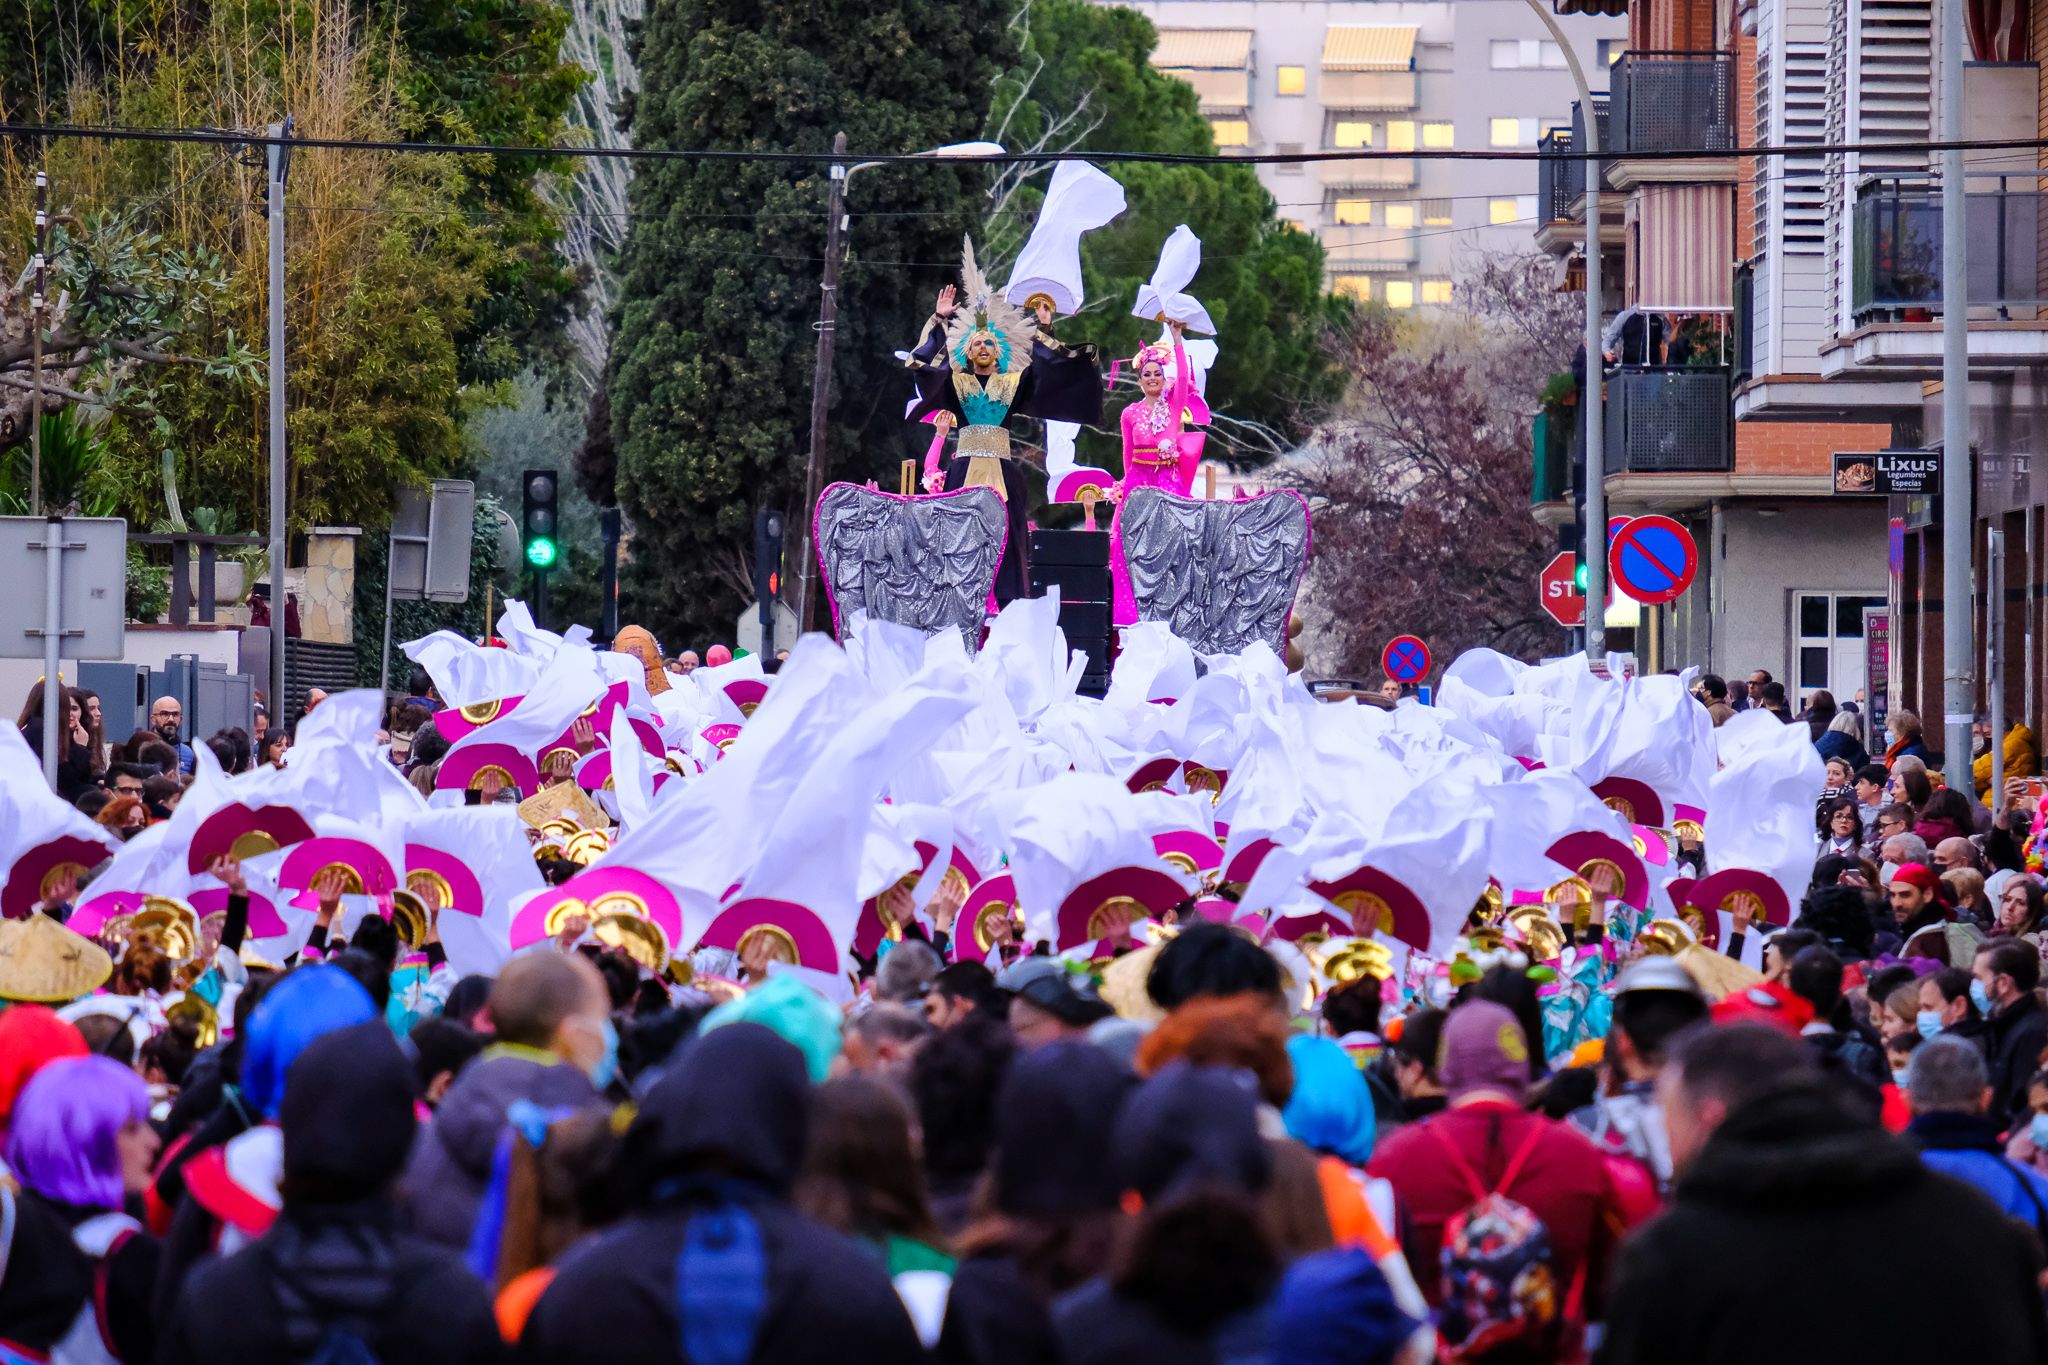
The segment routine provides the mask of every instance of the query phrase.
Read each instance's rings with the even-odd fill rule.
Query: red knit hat
[[[1937,893],[1940,883],[1939,877],[1935,870],[1923,864],[1917,863],[1906,863],[1898,866],[1894,871],[1891,879],[1894,883],[1903,882],[1931,895]]]

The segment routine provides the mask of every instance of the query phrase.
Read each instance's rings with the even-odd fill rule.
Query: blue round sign
[[[1411,635],[1403,635],[1394,638],[1383,651],[1382,664],[1386,676],[1396,682],[1406,684],[1414,683],[1426,676],[1431,668],[1431,656],[1427,646],[1422,640]]]
[[[1697,547],[1690,533],[1679,523],[1665,516],[1653,515],[1633,518],[1613,537],[1609,549],[1609,569],[1615,585],[1630,598],[1643,604],[1656,605],[1673,601],[1687,590],[1695,577],[1698,565]]]

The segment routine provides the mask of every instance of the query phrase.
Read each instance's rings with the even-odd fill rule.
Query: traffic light
[[[783,556],[784,516],[779,510],[762,508],[757,510],[754,552],[754,584],[757,598],[765,603],[779,596]]]
[[[523,476],[522,542],[526,560],[536,571],[546,571],[554,565],[559,553],[557,538],[557,510],[558,476],[555,470],[527,470]]]

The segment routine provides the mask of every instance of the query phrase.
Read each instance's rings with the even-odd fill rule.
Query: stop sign
[[[1539,575],[1539,594],[1541,607],[1562,627],[1573,628],[1583,624],[1585,612],[1585,598],[1576,585],[1575,576],[1576,557],[1569,551],[1561,551],[1549,561]]]

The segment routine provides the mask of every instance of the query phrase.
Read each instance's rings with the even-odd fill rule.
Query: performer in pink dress
[[[1182,343],[1183,325],[1174,321],[1167,323],[1173,334],[1172,381],[1167,378],[1168,353],[1156,344],[1143,347],[1134,360],[1143,397],[1125,407],[1121,415],[1124,473],[1117,489],[1117,509],[1111,525],[1111,564],[1114,582],[1113,621],[1120,626],[1135,623],[1138,617],[1122,543],[1123,502],[1135,488],[1156,487],[1181,496],[1188,496],[1203,444],[1203,434],[1186,432],[1185,423],[1207,424],[1212,418],[1203,398],[1193,383]]]

